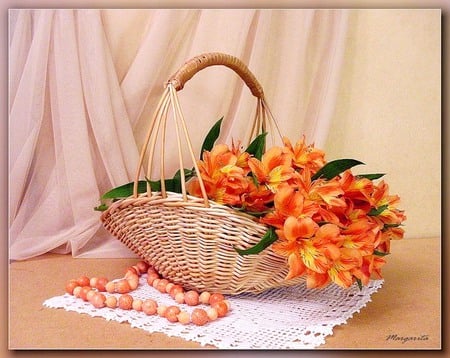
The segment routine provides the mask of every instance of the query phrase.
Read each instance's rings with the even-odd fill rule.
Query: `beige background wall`
[[[352,10],[350,14],[346,55],[335,113],[326,147],[328,160],[345,157],[359,159],[367,165],[355,168],[356,172],[386,172],[385,180],[390,184],[390,192],[399,194],[402,199],[401,207],[406,210],[407,218],[406,225],[406,238],[420,238],[440,236],[441,214],[441,71],[441,10]]]

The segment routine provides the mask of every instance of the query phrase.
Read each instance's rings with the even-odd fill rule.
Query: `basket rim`
[[[137,197],[131,196],[114,201],[101,215],[101,220],[104,221],[108,215],[116,210],[119,210],[127,206],[132,205],[136,206],[141,204],[173,206],[180,207],[185,207],[192,210],[204,211],[217,216],[232,215],[247,221],[253,225],[269,228],[266,224],[261,223],[256,217],[244,212],[239,211],[226,205],[221,204],[209,199],[209,207],[205,206],[203,198],[201,198],[187,194],[186,196],[188,200],[184,200],[183,194],[169,191],[166,192],[167,196],[164,198],[160,191],[151,192],[151,197],[146,193],[140,193]]]

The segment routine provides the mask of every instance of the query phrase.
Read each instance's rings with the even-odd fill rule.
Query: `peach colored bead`
[[[147,283],[152,286],[153,286],[153,282],[157,279],[161,278],[160,277],[157,273],[149,273],[147,277]]]
[[[180,313],[180,308],[177,306],[168,306],[166,310],[164,315],[166,319],[173,323],[178,321],[177,315]]]
[[[127,280],[131,290],[135,290],[138,287],[139,283],[139,277],[137,275],[133,275],[133,276],[127,278]]]
[[[221,301],[222,301],[226,298],[220,293],[214,293],[210,295],[209,303],[211,306],[215,303]]]
[[[183,292],[178,292],[175,296],[175,298],[174,298],[177,303],[182,304],[185,302],[185,296]]]
[[[131,295],[127,294],[124,294],[119,297],[118,304],[119,308],[126,310],[130,310],[132,307],[133,299]]]
[[[116,308],[117,306],[117,298],[114,296],[108,296],[106,299],[105,303],[108,308]]]
[[[143,301],[140,299],[134,299],[132,303],[132,309],[136,310],[137,311],[142,311],[142,305]]]
[[[143,273],[144,273],[143,271],[142,273],[136,265],[133,265],[132,267],[136,272],[139,276]]]
[[[190,323],[190,315],[189,313],[185,311],[181,311],[177,316],[178,320],[181,324],[185,325],[189,323]]]
[[[201,326],[205,325],[208,321],[208,316],[205,310],[200,308],[195,308],[197,309],[194,309],[191,315],[191,321],[196,325]]]
[[[174,284],[175,283],[169,282],[166,286],[165,292],[169,294],[171,289],[173,288]]]
[[[158,306],[156,302],[152,299],[146,299],[142,304],[142,310],[145,314],[149,315],[153,315],[157,313],[157,308]]]
[[[165,317],[166,309],[167,311],[167,306],[163,305],[159,305],[157,308],[157,314],[162,317]]]
[[[89,286],[90,285],[92,287],[96,287],[97,282],[98,278],[96,277],[92,277],[90,280]]]
[[[191,291],[187,291],[184,295],[184,300],[187,305],[191,306],[195,306],[199,304],[199,293],[193,290],[189,290]]]
[[[218,314],[217,309],[211,307],[207,309],[207,315],[210,321],[213,321],[217,319],[218,318]]]
[[[227,306],[228,311],[232,310],[231,309],[231,303],[227,300],[223,300],[223,301]]]
[[[224,301],[219,301],[215,303],[211,306],[211,307],[216,309],[218,313],[218,317],[223,317],[227,314],[228,310],[228,307]]]
[[[122,294],[125,294],[131,291],[130,285],[129,285],[128,281],[123,279],[124,280],[122,280],[115,282],[115,292]]]
[[[84,300],[85,301],[87,301],[87,294],[91,289],[91,287],[89,286],[83,286],[81,291],[80,294],[80,298]]]
[[[138,261],[136,264],[137,267],[141,273],[141,274],[147,272],[148,268],[149,268],[149,264],[144,261]]]
[[[155,268],[151,266],[149,266],[149,268],[147,270],[147,274],[158,274],[158,277],[159,275]]]
[[[78,284],[76,280],[70,280],[70,281],[66,283],[65,290],[68,293],[72,295],[73,295],[74,290],[78,285]]]
[[[166,293],[166,287],[169,282],[167,279],[161,279],[158,283],[156,287],[157,290],[162,293]]]
[[[80,276],[77,280],[78,284],[83,287],[84,286],[89,286],[90,284],[90,279],[86,276]]]
[[[158,284],[161,279],[159,278],[157,278],[153,281],[152,286],[156,289]]]
[[[140,273],[133,267],[131,266],[127,268],[125,272],[125,276],[126,278],[127,274],[134,274],[138,275]]]
[[[73,290],[73,294],[75,297],[80,298],[80,295],[82,288],[81,286],[76,286]]]
[[[111,281],[109,282],[105,285],[106,292],[110,293],[114,293],[115,291],[115,282]]]
[[[182,286],[177,284],[175,284],[172,288],[169,293],[172,298],[175,298],[176,294],[180,292],[184,292],[184,290]]]
[[[106,284],[110,281],[105,277],[102,277],[98,278],[94,287],[99,291],[101,292],[105,292],[106,290]]]
[[[124,276],[125,279],[129,279],[131,277],[135,277],[139,278],[139,274],[134,272],[135,271],[128,270],[127,271]]]
[[[91,301],[92,305],[96,308],[101,308],[105,307],[106,297],[101,293],[95,293]]]
[[[206,292],[202,292],[199,297],[199,302],[203,304],[209,304],[209,300],[211,295],[209,292],[205,291]]]
[[[93,290],[91,290],[87,292],[86,297],[87,301],[91,302],[89,301],[91,301],[93,297],[97,292]]]

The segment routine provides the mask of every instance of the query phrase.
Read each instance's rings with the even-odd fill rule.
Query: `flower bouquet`
[[[384,174],[353,174],[352,168],[363,163],[353,159],[326,161],[324,152],[302,138],[294,144],[286,137],[282,137],[281,145],[266,148],[265,120],[272,117],[256,81],[236,58],[221,54],[210,54],[195,61],[195,72],[212,64],[223,64],[235,70],[246,82],[258,99],[254,130],[256,134],[250,144],[244,149],[240,142],[216,143],[219,137],[222,120],[218,121],[207,134],[198,157],[194,155],[176,93],[193,74],[177,74],[170,80],[154,117],[141,156],[138,173],[135,181],[116,188],[103,195],[102,199],[114,201],[108,206],[106,202],[96,209],[103,210],[102,220],[109,231],[168,278],[189,288],[215,290],[231,294],[243,292],[260,292],[269,288],[296,284],[305,281],[308,288],[320,288],[332,283],[347,288],[354,284],[367,285],[371,277],[381,278],[381,269],[390,250],[390,240],[403,238],[402,222],[407,218],[397,207],[400,197],[389,194],[388,185],[384,180],[378,181]],[[149,158],[150,168],[159,128],[164,128],[171,103],[177,125],[177,139],[182,131],[186,134],[190,155],[193,159],[193,169],[185,168],[180,154],[180,168],[171,179],[165,179],[161,168],[161,180],[152,181],[149,169],[145,180],[138,180],[147,144],[152,142]],[[165,163],[162,150],[161,163]],[[185,67],[192,66],[192,59]]]

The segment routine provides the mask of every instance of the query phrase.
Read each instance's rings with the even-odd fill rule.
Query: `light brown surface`
[[[68,255],[55,255],[49,254],[27,261],[10,263],[9,324],[9,349],[69,348],[154,349],[191,349],[202,348],[200,344],[160,334],[150,334],[140,329],[132,328],[126,323],[119,323],[59,309],[44,308],[41,304],[48,298],[63,294],[66,280],[85,274],[93,277],[102,275],[112,278],[121,277],[125,268],[135,263],[136,259],[74,259]],[[384,268],[385,283],[382,289],[373,295],[370,303],[344,325],[335,327],[333,336],[328,337],[321,349],[349,348],[422,349],[437,349],[441,347],[441,310],[440,239],[424,239],[404,240],[392,243],[392,255],[388,256],[388,263]],[[396,335],[398,340],[387,339],[391,335]],[[401,341],[400,338],[411,338],[416,340]]]

